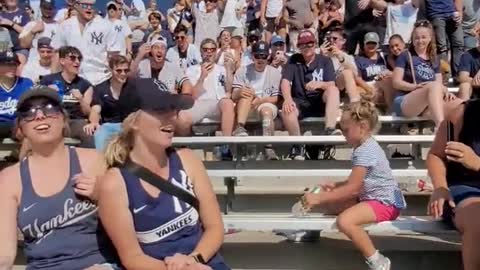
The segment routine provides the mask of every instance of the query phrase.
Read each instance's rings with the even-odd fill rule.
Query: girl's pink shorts
[[[400,209],[397,208],[393,206],[386,205],[378,201],[374,200],[368,200],[370,201],[365,201],[373,210],[376,216],[376,222],[391,221],[397,219],[400,214]]]

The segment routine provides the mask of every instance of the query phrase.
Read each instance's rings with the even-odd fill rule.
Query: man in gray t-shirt
[[[173,93],[190,94],[192,93],[192,87],[183,70],[177,65],[165,59],[166,51],[166,39],[160,37],[150,43],[145,44],[140,47],[138,55],[132,63],[131,68],[131,77],[148,78],[154,78],[160,85],[160,89]]]
[[[9,32],[6,28],[2,27],[0,27],[0,52],[4,52],[7,51],[12,50],[13,46],[13,45]]]

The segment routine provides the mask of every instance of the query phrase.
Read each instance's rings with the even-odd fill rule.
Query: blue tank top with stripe
[[[133,219],[137,238],[144,253],[162,261],[165,257],[172,256],[176,253],[189,254],[193,251],[200,240],[203,232],[198,213],[192,206],[165,192],[161,192],[157,197],[153,197],[147,193],[141,184],[140,179],[125,169],[119,169],[122,175],[126,185],[129,202],[129,206]],[[167,151],[169,162],[169,174],[168,181],[177,186],[194,195],[193,187],[189,178],[184,169],[181,161],[177,153],[173,150]],[[219,254],[216,254],[208,263],[213,269],[218,270],[229,269]]]
[[[52,270],[79,270],[98,264],[115,262],[114,250],[107,236],[99,222],[97,214],[97,207],[93,202],[80,197],[74,193],[72,177],[82,171],[75,148],[69,146],[70,170],[69,179],[62,191],[48,197],[42,197],[36,194],[33,188],[29,167],[29,159],[25,158],[20,163],[20,169],[22,188],[21,201],[18,210],[18,226],[24,237],[24,253],[27,260],[27,270],[45,269]],[[48,179],[41,179],[41,181],[48,181]]]

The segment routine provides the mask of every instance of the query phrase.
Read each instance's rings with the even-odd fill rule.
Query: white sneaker
[[[377,261],[373,262],[366,261],[367,265],[368,265],[370,270],[390,270],[391,268],[391,262],[389,258],[382,255],[379,256],[381,256]]]

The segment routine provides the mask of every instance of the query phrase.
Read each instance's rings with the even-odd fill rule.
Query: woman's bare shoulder
[[[19,164],[18,162],[14,164],[5,168],[0,171],[0,192],[8,192],[19,196],[21,191],[21,185],[20,166],[20,162]]]

